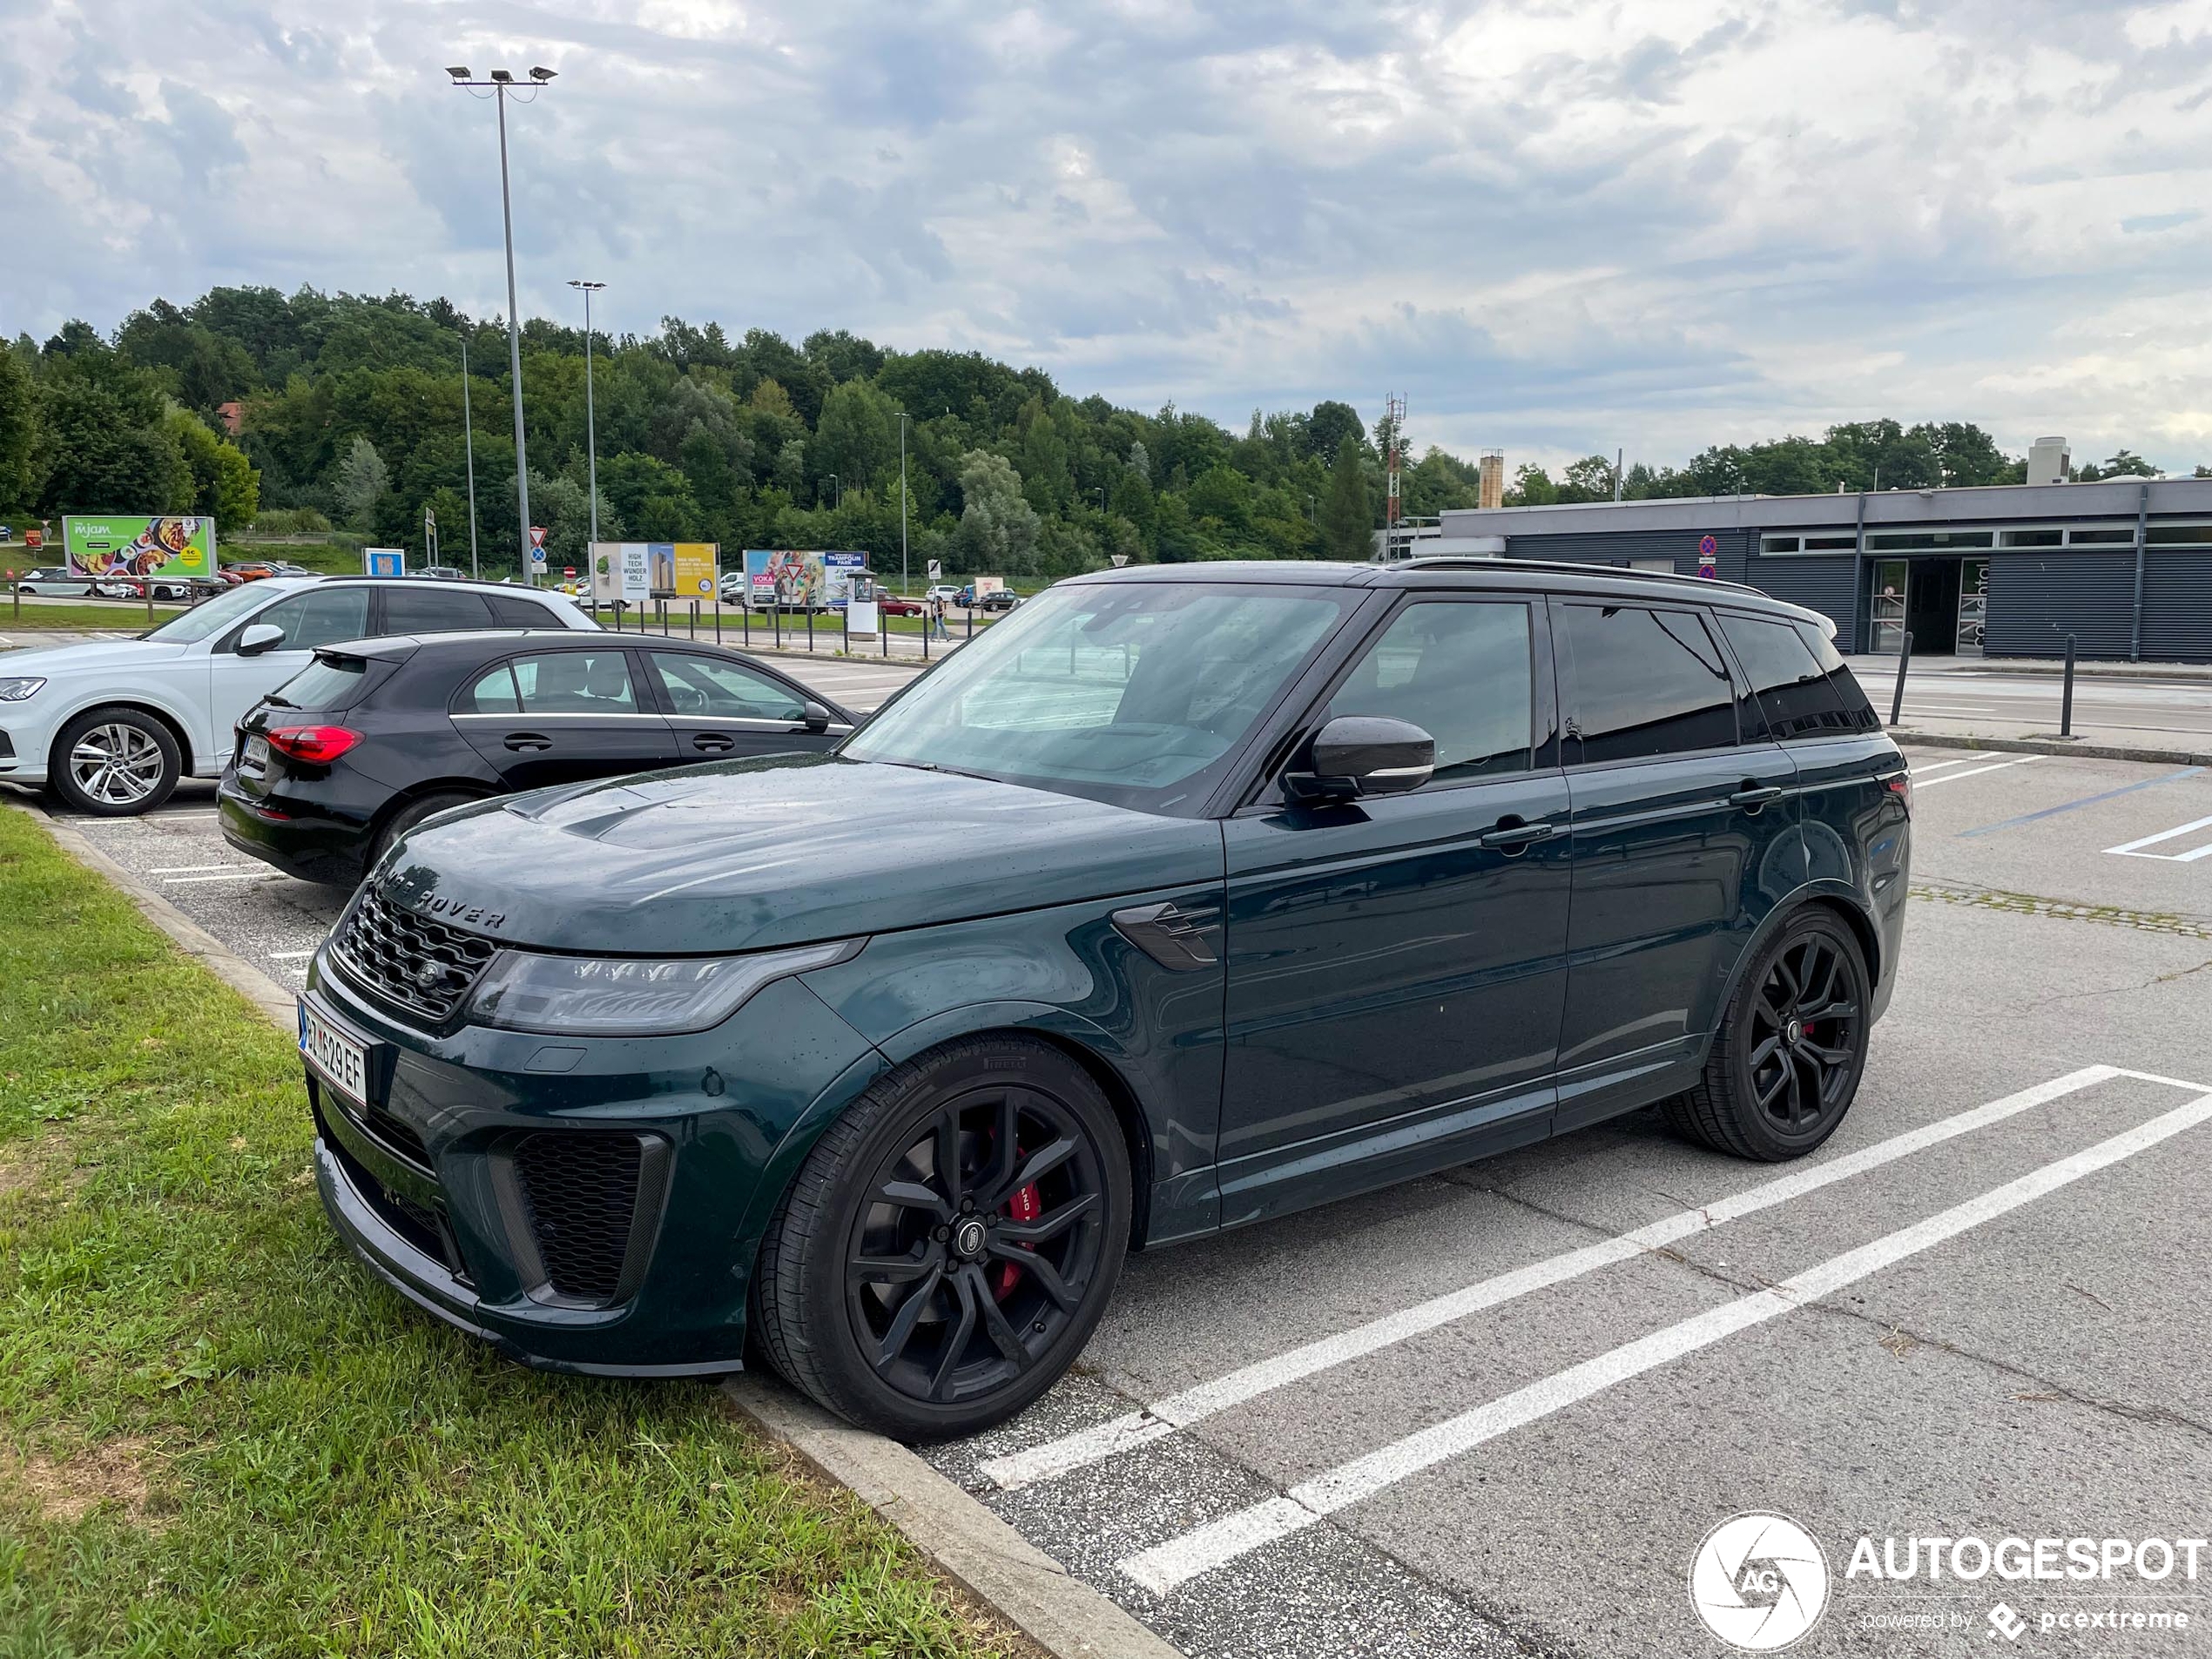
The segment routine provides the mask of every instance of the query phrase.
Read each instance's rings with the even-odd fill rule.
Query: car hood
[[[190,645],[161,641],[123,639],[63,645],[24,648],[0,652],[0,673],[9,677],[96,671],[115,667],[140,668],[179,658],[190,652]]]
[[[994,780],[821,755],[778,756],[533,793],[482,805],[409,834],[394,860],[383,892],[408,907],[508,941],[556,950],[617,954],[697,954],[772,948],[1222,880],[1224,852],[1215,822],[1164,817]]]

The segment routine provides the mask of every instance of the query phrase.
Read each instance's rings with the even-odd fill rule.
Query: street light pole
[[[597,519],[596,452],[596,418],[594,410],[592,367],[593,358],[593,341],[590,313],[592,294],[606,287],[604,282],[571,280],[568,285],[583,292],[586,327],[587,386],[587,445],[590,497],[590,542],[595,548],[599,539]]]
[[[509,162],[504,110],[508,97],[520,90],[511,71],[501,68],[490,71],[489,82],[474,81],[467,66],[453,66],[447,71],[455,84],[469,89],[489,87],[496,107],[509,308],[508,323],[519,516],[518,544],[525,583],[535,584],[535,573],[528,543],[530,520],[519,345],[518,301],[516,280]],[[533,94],[555,78],[555,71],[535,66],[529,71]]]
[[[833,482],[834,492],[833,509],[841,508],[841,480],[839,475],[833,472],[825,475]]]
[[[901,597],[907,596],[909,585],[907,541],[907,445],[906,440],[907,416],[904,411],[900,411],[901,499]]]
[[[464,442],[467,469],[472,580],[480,579],[477,539],[475,494],[473,462],[473,424],[471,408],[467,335],[461,335],[462,368],[463,371]]]

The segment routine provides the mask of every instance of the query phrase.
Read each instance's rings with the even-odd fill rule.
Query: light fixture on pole
[[[834,488],[833,509],[841,507],[841,480],[837,473],[833,472],[826,475]]]
[[[504,109],[508,98],[529,91],[531,100],[556,74],[549,69],[532,66],[528,83],[519,82],[509,70],[491,70],[487,80],[474,79],[468,66],[450,66],[446,70],[455,84],[473,92],[487,91],[495,101],[497,115],[509,308],[508,315],[519,518],[518,545],[525,583],[535,583],[535,572],[527,545],[530,522],[528,492],[528,474],[523,404],[511,204]]]
[[[472,580],[481,579],[478,553],[475,493],[473,462],[473,432],[467,334],[461,334],[461,349],[463,380],[464,434],[469,523],[470,568]]]
[[[592,294],[606,287],[604,282],[570,279],[568,286],[583,292],[585,310],[587,377],[587,444],[590,498],[590,541],[595,547],[599,538],[597,517],[597,496],[596,481],[596,419],[594,408],[592,369],[593,352],[593,331],[590,319]]]

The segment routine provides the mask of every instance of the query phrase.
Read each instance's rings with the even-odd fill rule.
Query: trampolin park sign
[[[208,517],[155,516],[71,516],[64,517],[64,545],[70,574],[91,578],[160,576],[175,578],[210,578],[215,574],[217,555],[215,522]]]

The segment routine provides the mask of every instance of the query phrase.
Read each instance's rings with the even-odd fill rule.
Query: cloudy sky
[[[1049,369],[1064,389],[1151,408],[1168,397],[1239,426],[1251,411],[1345,397],[1372,420],[1389,388],[1409,398],[1413,439],[1548,462],[1618,446],[1647,461],[1873,414],[1979,421],[2016,453],[2040,432],[2067,433],[2082,459],[2128,443],[2170,469],[2211,461],[2212,3],[1600,3],[1561,0],[1450,7],[1101,0],[1032,10],[947,0],[853,5],[837,0],[0,0],[0,331],[43,335],[74,314],[106,329],[154,293],[183,302],[219,282],[446,294],[472,311],[504,312],[493,109],[447,85],[441,65],[553,67],[561,78],[510,118],[523,309],[567,316],[571,275],[606,280],[604,327],[650,329],[664,313],[787,334],[844,325],[894,346],[973,347]]]

